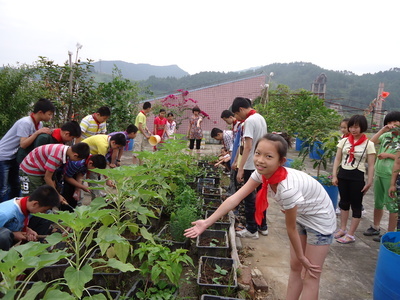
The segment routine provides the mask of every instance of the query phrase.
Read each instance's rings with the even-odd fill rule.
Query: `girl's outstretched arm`
[[[226,199],[212,215],[205,220],[198,220],[192,223],[194,226],[185,230],[185,236],[191,238],[195,238],[205,231],[208,227],[215,223],[217,220],[226,215],[229,211],[234,209],[243,199],[258,187],[260,183],[255,181],[251,178],[249,178],[245,185],[241,188],[234,194]]]

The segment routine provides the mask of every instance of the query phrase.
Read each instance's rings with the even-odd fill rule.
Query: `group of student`
[[[30,213],[45,212],[55,206],[62,210],[73,210],[78,204],[82,197],[81,191],[90,192],[93,198],[99,196],[100,191],[91,189],[82,181],[85,177],[98,180],[100,175],[89,170],[97,168],[104,169],[107,165],[112,168],[120,165],[120,159],[125,145],[136,136],[138,130],[135,125],[129,125],[125,131],[106,134],[107,130],[106,122],[111,114],[109,107],[101,107],[94,113],[83,118],[80,123],[74,121],[70,121],[53,130],[43,126],[43,122],[50,121],[56,109],[49,99],[41,99],[35,103],[31,114],[18,120],[8,131],[0,141],[0,249],[7,250],[17,242],[25,240],[36,240],[39,235],[45,235],[49,233],[51,223],[41,218],[30,216]],[[112,186],[112,182],[107,181],[108,185]]]
[[[397,137],[398,131],[390,132],[400,125],[400,112],[393,112],[386,115],[383,128],[369,140],[364,133],[368,127],[365,116],[354,115],[342,125],[347,131],[337,145],[337,150],[333,168],[332,185],[338,185],[340,194],[340,227],[336,229],[336,213],[329,195],[318,181],[304,172],[284,167],[290,140],[287,135],[276,133],[266,133],[267,129],[264,118],[252,109],[249,99],[239,97],[234,100],[230,111],[223,111],[221,116],[232,128],[234,139],[231,151],[231,179],[245,184],[231,194],[211,216],[204,220],[193,221],[193,227],[186,229],[185,236],[195,238],[220,218],[236,208],[242,200],[245,206],[246,228],[236,232],[236,236],[258,239],[258,233],[267,235],[266,212],[269,197],[275,199],[284,212],[287,232],[290,242],[290,271],[286,299],[318,299],[320,279],[323,265],[331,244],[335,238],[338,243],[346,244],[355,242],[354,233],[360,223],[363,196],[374,183],[375,190],[374,224],[363,234],[368,235],[380,235],[379,226],[385,206],[390,212],[388,231],[394,231],[399,207],[396,195],[398,188],[396,184],[400,168],[400,152],[393,145],[393,139]],[[375,143],[380,145],[377,161],[375,165]],[[353,211],[350,227],[347,232],[347,225],[350,209]],[[220,130],[214,130],[212,135],[215,139]],[[364,177],[367,171],[367,182]]]

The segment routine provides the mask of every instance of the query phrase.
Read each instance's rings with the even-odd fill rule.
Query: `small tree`
[[[34,79],[35,74],[33,69],[28,66],[24,65],[17,68],[14,68],[10,66],[3,67],[0,71],[0,137],[4,135],[13,125],[20,118],[28,114],[32,106],[43,94],[37,83]]]
[[[123,77],[120,70],[116,66],[113,70],[113,78],[111,82],[105,83],[99,83],[98,90],[99,100],[107,106],[111,108],[111,114],[110,119],[108,122],[108,131],[112,132],[125,130],[129,124],[133,123],[134,119],[138,112],[138,103],[144,96],[140,96],[141,90],[140,86],[136,83],[124,78]]]
[[[188,114],[192,109],[198,102],[198,101],[188,97],[189,93],[187,90],[179,89],[177,94],[171,94],[166,97],[162,100],[158,102],[153,105],[153,112],[157,115],[160,108],[166,108],[175,115],[175,121],[177,125],[177,130],[184,120],[188,118]],[[206,112],[202,111],[200,113],[206,118],[210,119],[209,115]]]

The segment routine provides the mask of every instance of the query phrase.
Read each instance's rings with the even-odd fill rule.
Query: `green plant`
[[[305,168],[304,160],[303,160],[300,158],[295,158],[291,164],[291,168],[302,171],[306,169]]]
[[[220,245],[220,241],[217,239],[213,238],[212,240],[211,238],[210,245],[212,247],[216,247],[219,243]]]
[[[215,264],[215,267],[214,272],[215,272],[222,275],[227,275],[228,273],[228,271],[220,267],[219,265]]]
[[[331,163],[336,154],[337,146],[338,142],[342,136],[337,132],[332,132],[321,139],[321,142],[319,142],[320,138],[313,136],[305,140],[309,144],[300,151],[299,156],[301,156],[303,161],[313,150],[317,150],[320,156],[320,159],[312,159],[314,169],[317,169],[317,180],[320,176],[320,170],[322,166],[326,170],[328,163]],[[314,148],[317,147],[317,149]]]
[[[1,280],[0,285],[0,296],[4,299],[27,299],[25,300],[33,299],[46,288],[48,283],[40,282],[42,281],[36,282],[28,291],[27,286],[28,282],[44,267],[54,264],[62,259],[72,255],[64,251],[47,252],[47,248],[56,244],[58,241],[50,237],[46,238],[47,244],[43,244],[38,242],[29,242],[25,244],[15,246],[7,251],[0,250],[0,276]],[[28,269],[32,270],[27,275],[20,277]]]
[[[131,264],[126,262],[130,250],[130,246],[126,239],[120,236],[117,230],[107,230],[97,229],[97,225],[101,225],[104,218],[112,213],[112,209],[104,209],[107,204],[102,198],[96,198],[90,205],[77,207],[74,212],[60,211],[56,214],[37,214],[38,216],[56,223],[62,230],[63,234],[59,233],[55,233],[47,237],[47,240],[54,244],[61,242],[66,242],[74,255],[66,258],[69,264],[64,273],[64,278],[57,280],[55,284],[59,286],[66,285],[75,297],[81,298],[86,284],[93,279],[94,270],[105,267],[115,268],[123,272],[138,270]],[[91,252],[99,245],[103,256],[106,252],[110,260],[98,259],[89,259]],[[96,266],[91,266],[95,263]]]
[[[397,254],[400,255],[400,241],[398,242],[394,242],[396,243],[390,242],[384,242],[383,244],[388,250]]]
[[[141,264],[139,272],[145,281],[145,285],[142,291],[145,295],[149,287],[156,283],[164,282],[163,286],[170,284],[176,286],[178,285],[183,268],[183,264],[189,264],[193,266],[193,260],[186,254],[188,250],[182,249],[178,249],[173,252],[167,247],[147,241],[146,243],[139,243],[139,248],[134,251],[134,256],[137,256]]]
[[[323,185],[328,186],[332,186],[332,174],[330,173],[328,174],[322,174],[322,175],[320,174],[317,178],[318,181]]]
[[[182,206],[181,208],[177,209],[175,213],[171,213],[170,221],[170,232],[172,237],[174,241],[182,242],[186,240],[186,238],[184,235],[184,230],[190,227],[192,221],[198,219],[199,215],[197,207],[191,205],[186,206]]]

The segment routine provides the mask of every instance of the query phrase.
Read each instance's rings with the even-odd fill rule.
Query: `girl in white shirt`
[[[197,237],[207,228],[238,205],[244,198],[262,183],[262,188],[257,194],[255,218],[259,225],[265,216],[263,212],[268,206],[268,197],[275,199],[284,211],[287,231],[290,241],[291,254],[289,279],[286,299],[305,299],[309,300],[318,299],[320,277],[323,264],[333,240],[333,233],[336,228],[336,218],[333,205],[327,193],[320,183],[310,176],[300,171],[283,167],[286,160],[288,144],[283,137],[277,134],[266,134],[256,143],[254,158],[256,170],[245,185],[233,195],[224,201],[214,214],[205,220],[198,220],[192,223],[193,227],[186,230],[185,236],[192,238]],[[303,269],[305,276],[301,277]]]

